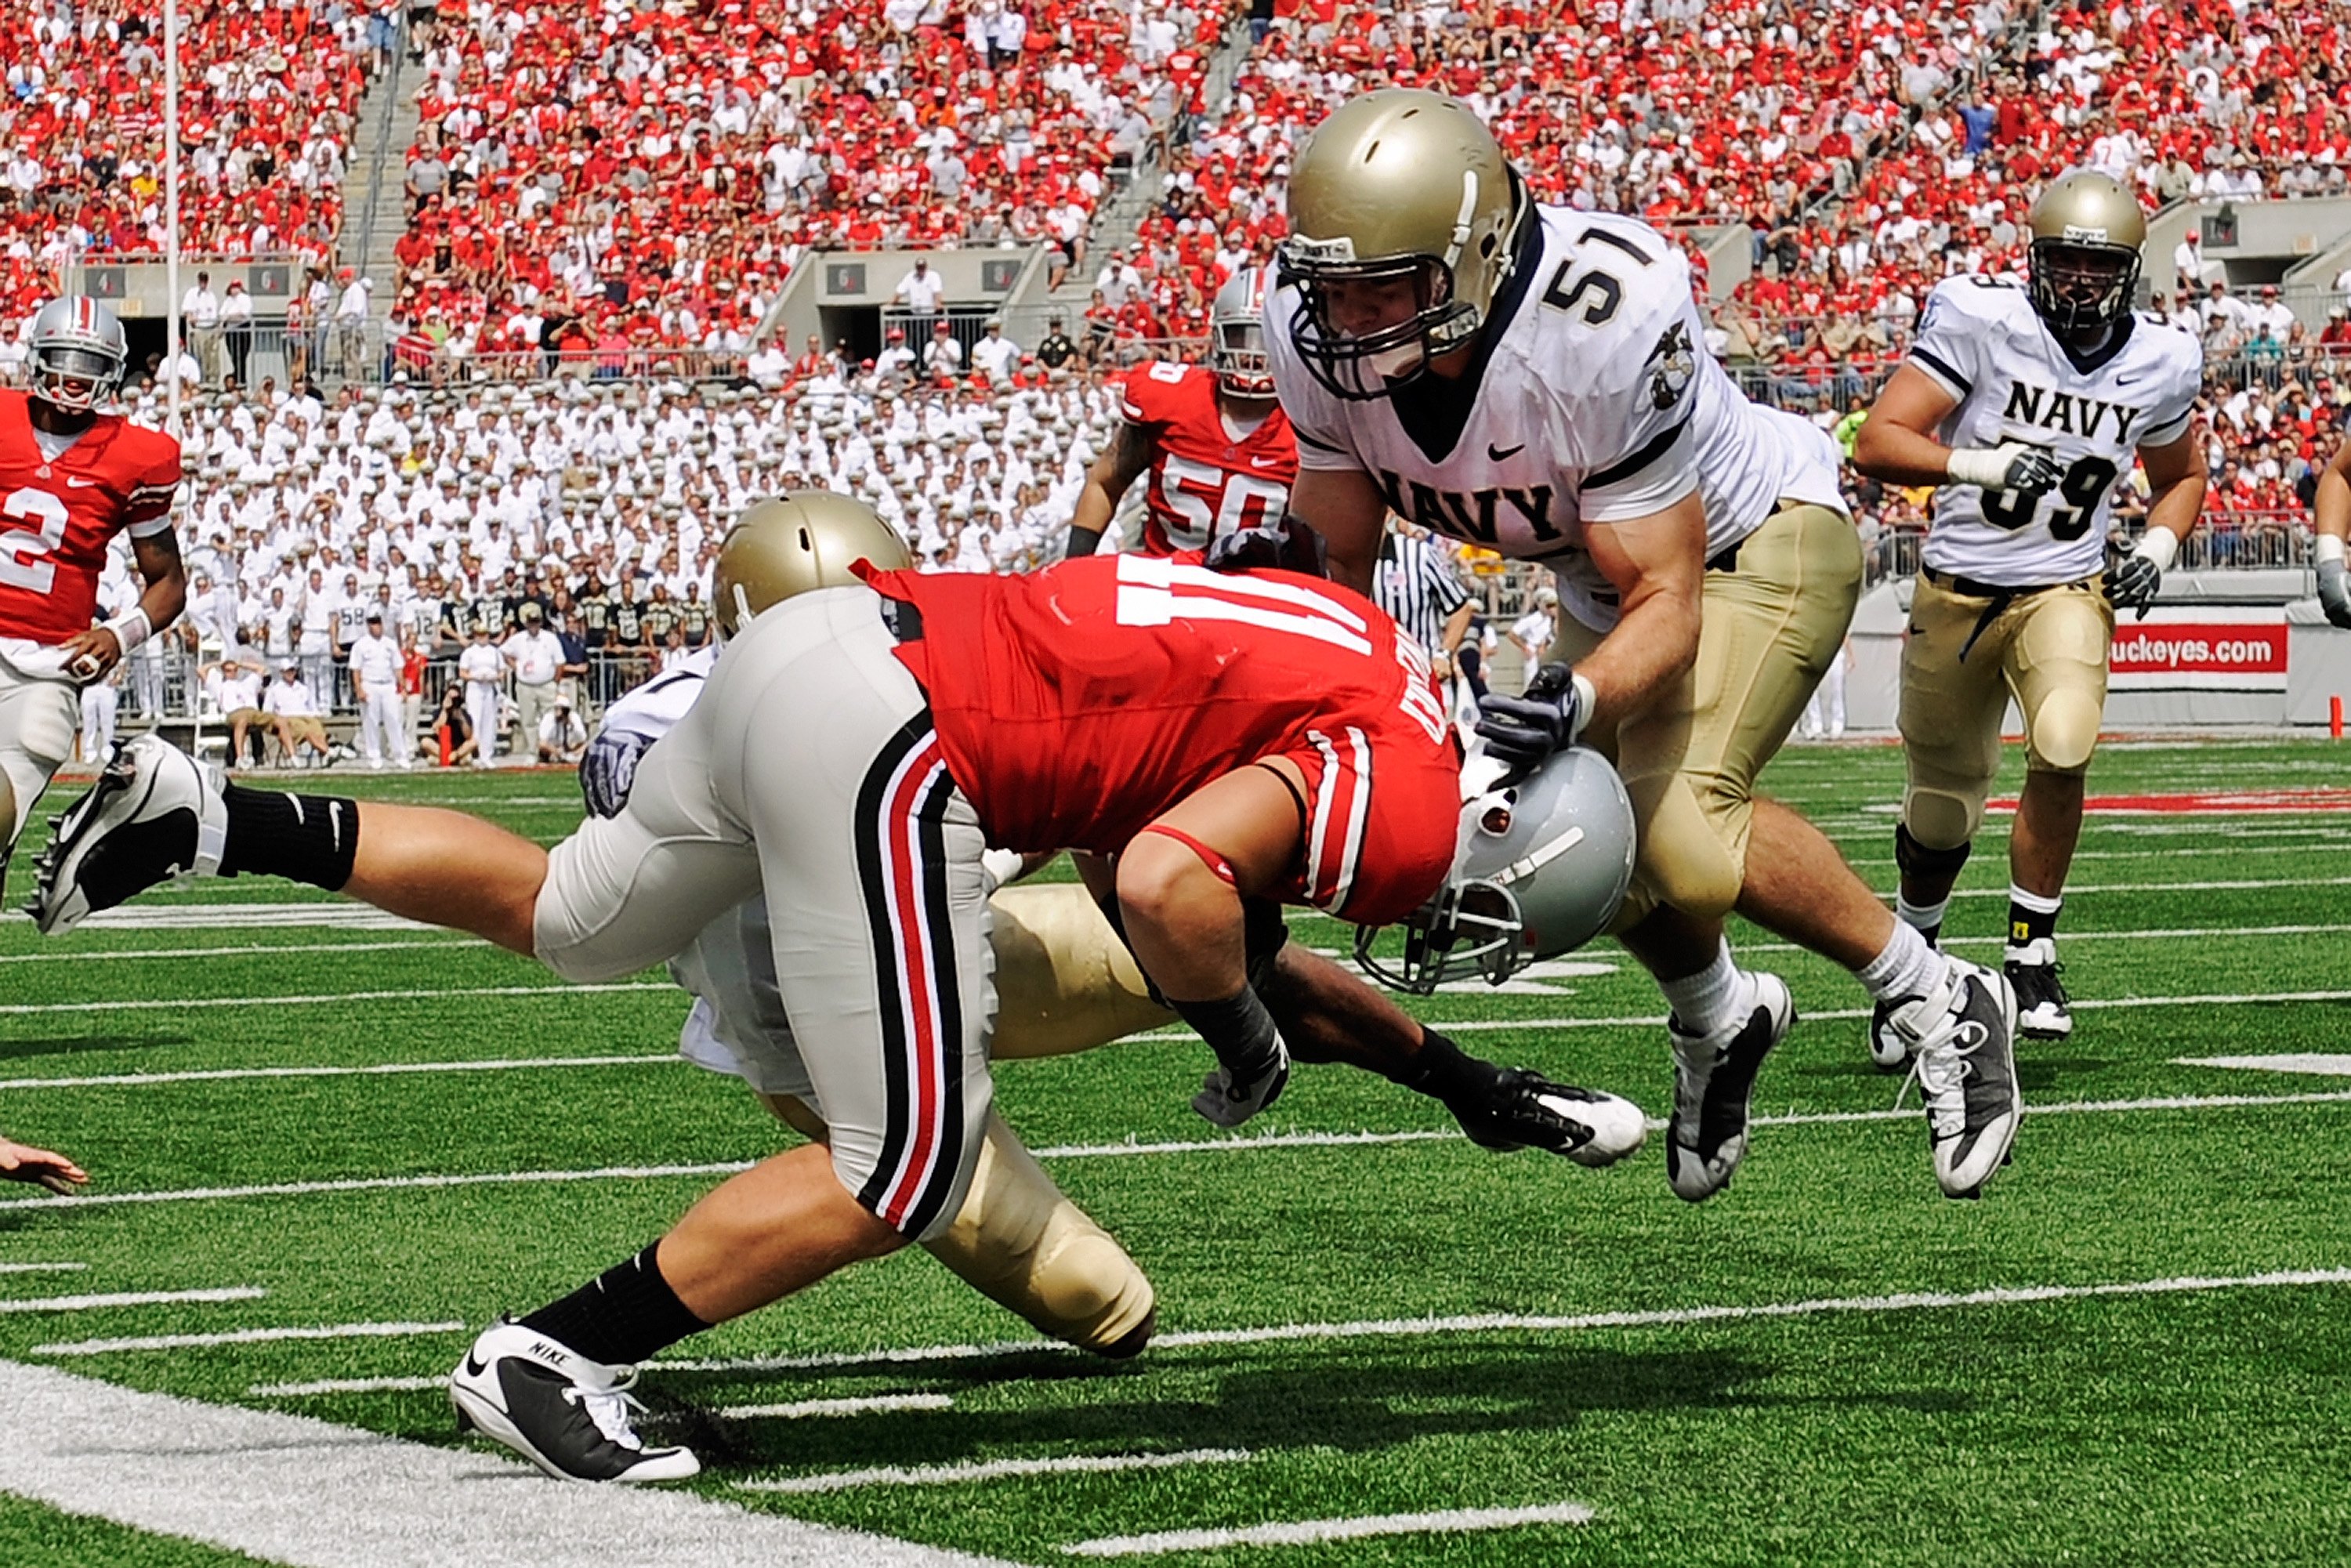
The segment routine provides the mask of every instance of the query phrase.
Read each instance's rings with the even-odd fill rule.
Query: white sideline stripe
[[[350,1393],[410,1392],[444,1388],[449,1380],[445,1375],[435,1376],[420,1375],[318,1380],[313,1381],[251,1385],[246,1391],[248,1396],[258,1398],[287,1398]]]
[[[0,1262],[0,1275],[60,1271],[79,1271],[88,1270],[88,1263],[69,1261],[51,1262]]]
[[[287,1413],[224,1406],[135,1390],[47,1368],[0,1363],[0,1407],[9,1411],[9,1442],[0,1446],[0,1490],[157,1534],[186,1538],[298,1568],[448,1568],[452,1564],[496,1564],[498,1568],[586,1568],[605,1563],[636,1568],[986,1568],[987,1559],[742,1509],[687,1492],[552,1484],[524,1465],[474,1449],[428,1446]]]
[[[2211,994],[2194,996],[2096,998],[2073,998],[2072,1005],[2075,1010],[2132,1009],[2152,1008],[2340,1001],[2351,998],[2351,989],[2289,992]],[[1467,1020],[1434,1023],[1430,1027],[1448,1033],[1525,1030],[1615,1027],[1663,1027],[1667,1014],[1573,1019],[1565,1018]],[[1799,1010],[1797,1022],[1862,1020],[1873,1016],[1867,1008],[1823,1010]]]
[[[2351,931],[2351,923],[2281,925],[2249,927],[2182,927],[2126,931],[2069,931],[2064,936],[2065,943],[2118,940],[2145,941],[2150,940],[2223,938],[2291,935],[2338,934]],[[1944,936],[1940,940],[1939,946],[2004,946],[2006,936]],[[1775,942],[1741,945],[1736,951],[1744,954],[1808,951],[1795,943]]]
[[[2351,1054],[2287,1053],[2272,1055],[2246,1055],[2174,1059],[2174,1065],[2334,1076],[2351,1076]]]
[[[186,998],[94,999],[68,1002],[0,1005],[0,1016],[122,1010],[172,1010],[272,1005],[284,1006],[329,1005],[344,1003],[655,991],[676,992],[676,986],[664,982],[623,982],[600,984],[388,989],[325,994]],[[87,956],[102,960],[105,954]]]
[[[138,1351],[209,1347],[258,1343],[397,1337],[462,1332],[468,1326],[463,1322],[365,1322],[333,1325],[257,1328],[210,1333],[182,1333],[87,1340],[32,1346],[29,1354],[50,1356],[83,1356]]]
[[[2163,883],[2133,883],[2066,887],[2065,892],[2069,897],[2080,894],[2184,891],[2260,890],[2351,885],[2351,876],[2312,878],[2227,880]],[[1952,896],[1962,898],[1996,897],[2005,899],[2010,895],[2006,887],[1956,890]],[[1890,892],[1879,896],[1891,899]]]
[[[1235,1546],[1300,1546],[1402,1534],[1454,1533],[1519,1528],[1537,1524],[1583,1524],[1595,1517],[1589,1505],[1567,1502],[1527,1507],[1463,1510],[1273,1523],[1238,1529],[1191,1529],[1096,1539],[1061,1546],[1063,1553],[1086,1558],[1208,1551]]]
[[[179,1303],[224,1302],[261,1299],[268,1293],[264,1289],[249,1286],[164,1291],[117,1292],[54,1297],[0,1300],[0,1313],[57,1312]]]
[[[953,1407],[952,1397],[942,1393],[912,1394],[807,1400],[778,1404],[730,1406],[719,1408],[716,1413],[719,1418],[728,1420],[825,1418],[875,1413],[947,1410]]]
[[[738,1490],[793,1494],[826,1493],[871,1486],[920,1486],[961,1484],[1008,1478],[1071,1473],[1105,1473],[1253,1460],[1251,1450],[1210,1448],[1165,1453],[1066,1457],[1051,1458],[992,1460],[925,1467],[881,1467],[772,1479],[737,1482]]]
[[[238,1068],[76,1077],[0,1080],[0,1090],[39,1090],[111,1086],[140,1086],[178,1082],[281,1078],[305,1078],[449,1072],[478,1072],[518,1070],[626,1066],[676,1063],[686,1060],[675,1052],[659,1054],[507,1059],[437,1062],[402,1062],[350,1066],[290,1066]]]
[[[699,1164],[391,1177],[378,1177],[119,1193],[91,1193],[0,1202],[0,1212],[17,1207],[141,1203],[457,1186],[731,1175],[751,1168],[751,1160]]]
[[[254,944],[219,946],[121,950],[72,950],[0,955],[0,964],[181,959],[305,954],[435,950],[460,947],[491,948],[492,945],[477,938],[462,939],[274,945]]]
[[[2141,1281],[1989,1289],[1959,1293],[1908,1292],[1870,1297],[1814,1299],[1787,1302],[1605,1312],[1563,1316],[1491,1313],[1312,1323],[1161,1333],[1151,1342],[1154,1353],[1195,1346],[1221,1346],[1301,1341],[1429,1337],[1498,1332],[1571,1333],[1848,1313],[1882,1313],[2022,1304],[2080,1299],[2163,1295],[2231,1290],[2351,1284],[2351,1267],[2224,1277],[2185,1276]],[[846,1368],[920,1362],[979,1360],[1076,1352],[1061,1341],[1036,1340],[889,1349],[867,1353],[652,1362],[657,1370],[723,1373]]]
[[[753,1161],[695,1165],[351,1179],[235,1187],[197,1188],[45,1197],[0,1202],[0,1212],[21,1207],[303,1196],[324,1193],[728,1175],[752,1168]],[[1456,1130],[1418,1129],[1402,1131],[1298,1132],[1214,1139],[1046,1146],[1030,1151],[1042,1159],[1076,1159],[1456,1141],[1463,1136]],[[2351,1101],[2351,1091],[2263,1095],[2215,1095],[2033,1104],[2026,1108],[2031,1115],[2319,1104]],[[1802,1113],[1753,1117],[1756,1125],[1804,1125],[1907,1119],[1920,1113],[1916,1110]],[[1814,1018],[1863,1018],[1868,1014],[1858,1011],[1808,1015]],[[1552,1020],[1532,1020],[1514,1027],[1537,1027]],[[355,1391],[320,1385],[319,1392]],[[1666,1124],[1652,1118],[1652,1128]]]

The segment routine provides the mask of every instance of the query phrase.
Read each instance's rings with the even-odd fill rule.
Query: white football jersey
[[[1447,536],[1550,566],[1561,580],[1563,605],[1588,627],[1605,632],[1618,618],[1615,591],[1583,547],[1588,527],[1650,516],[1697,491],[1706,508],[1709,559],[1728,549],[1766,521],[1782,497],[1844,509],[1838,485],[1839,453],[1831,438],[1803,419],[1749,402],[1707,350],[1685,256],[1660,233],[1631,217],[1539,206],[1468,374],[1459,383],[1426,374],[1386,399],[1354,402],[1333,396],[1313,379],[1290,337],[1303,298],[1293,285],[1268,298],[1265,337],[1280,399],[1295,429],[1301,467],[1366,474],[1397,514]]]
[[[1935,434],[1952,448],[1991,448],[2013,440],[2049,449],[2065,471],[2058,489],[2034,498],[1952,483],[1936,489],[1923,559],[1934,570],[1999,586],[2038,586],[2079,580],[2103,570],[2111,497],[2118,479],[2131,473],[2137,449],[2175,442],[2188,429],[2203,377],[2202,347],[2193,335],[2145,312],[2126,315],[2100,350],[2081,355],[2057,340],[2033,308],[2022,278],[1972,276],[1948,278],[1934,287],[1907,361],[1959,401]]]

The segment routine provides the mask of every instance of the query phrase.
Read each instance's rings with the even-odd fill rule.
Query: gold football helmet
[[[1475,341],[1514,262],[1517,240],[1533,205],[1492,134],[1468,106],[1436,92],[1389,88],[1357,98],[1322,122],[1298,154],[1288,188],[1287,211],[1290,232],[1280,251],[1284,272],[1302,288],[1305,306],[1290,325],[1291,339],[1311,373],[1333,395],[1354,400],[1377,399],[1420,373],[1430,360]],[[1400,321],[1378,320],[1364,298],[1382,285],[1409,284],[1413,313]],[[1347,297],[1334,310],[1334,287]]]
[[[828,490],[799,490],[763,499],[747,509],[722,541],[713,579],[714,612],[722,636],[730,636],[761,612],[788,598],[820,588],[855,585],[850,567],[862,559],[883,570],[908,569],[913,561],[903,538],[870,506]]]
[[[2075,169],[2060,175],[2046,187],[2030,213],[2029,288],[2032,306],[2053,330],[2064,334],[2087,331],[2118,322],[2132,307],[2147,230],[2144,214],[2136,197],[2115,179],[2095,170]]]

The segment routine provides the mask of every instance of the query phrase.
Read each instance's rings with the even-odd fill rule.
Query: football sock
[[[1949,902],[1949,894],[1942,899],[1930,904],[1914,904],[1905,896],[1897,893],[1896,912],[1900,922],[1916,929],[1931,945],[1938,943],[1940,928],[1946,917]]]
[[[1400,1085],[1450,1105],[1464,1103],[1481,1105],[1489,1099],[1501,1072],[1494,1063],[1467,1054],[1446,1036],[1424,1025],[1418,1050],[1394,1079]]]
[[[1736,1022],[1743,1022],[1752,1005],[1752,982],[1734,964],[1726,940],[1719,939],[1717,954],[1711,963],[1698,973],[1677,979],[1658,981],[1674,1017],[1685,1032],[1708,1036]]]
[[[1929,944],[1917,928],[1898,919],[1882,953],[1856,973],[1859,979],[1874,1000],[1882,1002],[1927,995],[1948,977],[1950,960]]]
[[[2010,944],[2020,946],[2053,936],[2063,902],[2062,896],[2047,897],[2031,893],[2012,883],[2010,890]]]
[[[227,823],[218,875],[263,874],[287,878],[331,891],[340,891],[350,879],[355,861],[360,822],[355,800],[303,795],[227,785],[224,791]]]
[[[582,1356],[609,1364],[637,1365],[673,1343],[710,1327],[685,1308],[658,1268],[657,1241],[575,1291],[519,1319],[519,1325],[549,1336]]]

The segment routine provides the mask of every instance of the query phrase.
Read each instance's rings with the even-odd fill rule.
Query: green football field
[[[1972,1204],[1938,1197],[1921,1114],[1867,1060],[1859,988],[1823,962],[1741,930],[1742,953],[1790,979],[1802,1019],[1763,1072],[1750,1158],[1729,1191],[1697,1207],[1669,1193],[1658,1143],[1609,1171],[1469,1146],[1437,1105],[1343,1068],[1302,1069],[1273,1112],[1228,1135],[1187,1110],[1207,1053],[1174,1033],[998,1071],[999,1104],[1067,1190],[1124,1241],[1158,1289],[1162,1343],[1117,1368],[1054,1350],[917,1252],[891,1258],[674,1348],[644,1376],[656,1436],[694,1443],[706,1468],[670,1505],[721,1543],[768,1516],[844,1527],[833,1562],[876,1562],[874,1535],[1025,1563],[1921,1564],[2342,1563],[2351,1552],[2351,748],[2283,743],[2112,747],[2092,785],[2135,806],[2092,816],[2059,938],[2079,1017],[2073,1040],[2019,1051],[2030,1113],[2011,1166]],[[726,1172],[785,1139],[742,1088],[674,1059],[684,999],[658,977],[579,989],[478,942],[407,927],[285,884],[246,880],[161,892],[67,939],[43,944],[20,916],[0,925],[0,1128],[76,1155],[96,1176],[85,1199],[1,1188],[0,1401],[16,1449],[28,1427],[67,1434],[66,1495],[1,1462],[0,1557],[49,1567],[272,1561],[246,1523],[253,1493],[317,1488],[295,1513],[350,1516],[338,1469],[356,1452],[446,1462],[480,1507],[524,1517],[602,1494],[517,1477],[455,1435],[441,1378],[486,1319],[537,1305],[641,1247]],[[1414,1006],[1475,1051],[1667,1109],[1671,1077],[1654,988],[1605,942],[1496,991],[1464,986]],[[1887,891],[1899,753],[1866,746],[1791,749],[1767,777]],[[551,842],[580,815],[568,775],[328,779],[338,790],[467,806]],[[2004,914],[2006,817],[1992,816],[1963,882],[1946,938],[1994,961]],[[198,1434],[209,1495],[169,1497],[120,1440],[128,1420]],[[650,1560],[586,1523],[510,1561],[625,1564]],[[317,1532],[293,1562],[459,1562]],[[1326,949],[1348,935],[1313,917],[1293,931]],[[115,1385],[201,1404],[117,1401]],[[37,834],[10,878],[20,904]]]

